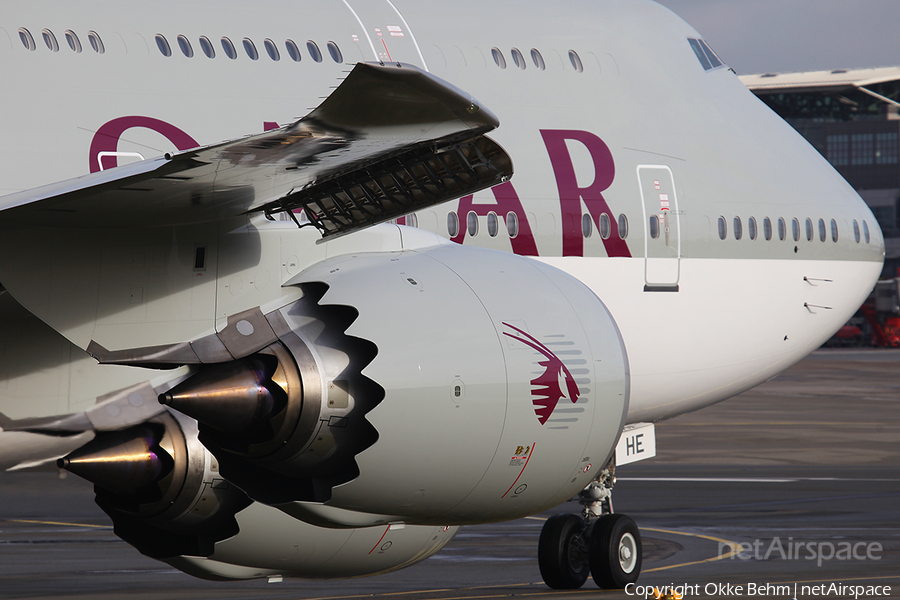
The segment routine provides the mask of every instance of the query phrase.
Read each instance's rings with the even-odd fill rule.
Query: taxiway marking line
[[[9,519],[8,522],[33,524],[54,525],[89,528],[112,529],[112,527],[107,525],[101,525],[85,524],[61,522],[37,520],[13,519]]]
[[[462,591],[483,589],[488,590],[492,588],[503,588],[544,585],[543,582],[511,584],[473,588],[463,588],[455,590],[418,590],[371,595],[373,594],[346,596],[322,597],[307,599],[308,600],[348,600],[356,598],[374,598],[447,591],[463,592]],[[598,590],[557,590],[548,589],[539,591],[519,593],[524,597],[557,596],[563,594],[567,596],[596,597]],[[509,593],[502,594],[466,595],[439,597],[438,600],[485,600],[495,598],[509,598]]]
[[[687,566],[717,561],[732,557],[741,552],[742,548],[739,543],[712,536],[669,530],[650,528],[639,528],[649,531],[694,537],[715,541],[721,544],[726,544],[731,548],[728,553],[701,560],[660,567],[649,569],[642,569],[642,573],[652,572],[672,569]]]
[[[482,589],[487,590],[495,588],[521,587],[535,585],[543,585],[543,581],[534,583],[502,584],[487,586],[454,589],[450,588],[440,589],[412,590],[397,592],[389,592],[378,594],[362,594],[339,596],[328,596],[305,599],[306,600],[348,600],[356,598],[389,597],[402,596],[415,594],[445,592],[457,592]],[[439,600],[452,600],[482,598],[509,597],[508,593],[503,595],[477,596],[462,596],[451,598],[442,598]],[[551,593],[559,590],[547,590]]]

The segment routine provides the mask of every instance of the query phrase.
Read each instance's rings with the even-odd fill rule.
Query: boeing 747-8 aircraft
[[[122,2],[38,0],[6,6],[0,19],[4,156],[0,164],[0,469],[55,462],[95,483],[96,498],[122,538],[147,555],[203,578],[340,577],[382,573],[415,564],[440,550],[462,525],[519,518],[578,497],[584,512],[551,518],[541,534],[538,562],[551,588],[579,588],[590,573],[600,586],[615,588],[637,580],[641,567],[641,536],[633,520],[611,508],[615,468],[652,444],[652,423],[721,401],[765,381],[807,355],[837,330],[866,298],[882,267],[883,239],[871,211],[820,155],[749,92],[697,32],[666,9],[646,0],[493,3],[390,0]]]

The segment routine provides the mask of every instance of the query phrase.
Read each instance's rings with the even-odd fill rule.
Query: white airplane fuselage
[[[262,130],[264,123],[288,123],[327,95],[354,62],[390,60],[415,64],[471,92],[502,119],[495,138],[510,152],[517,172],[510,184],[416,214],[417,226],[448,237],[448,214],[458,212],[457,242],[531,255],[578,277],[604,301],[622,332],[631,366],[630,422],[666,418],[722,400],[770,378],[820,345],[848,318],[867,295],[881,268],[883,241],[871,212],[843,179],[789,127],[753,97],[727,67],[704,70],[687,41],[701,37],[666,10],[650,4],[628,8],[626,35],[590,18],[594,3],[575,3],[560,11],[546,7],[515,19],[507,5],[459,5],[460,23],[449,23],[422,3],[336,2],[317,4],[270,3],[260,8],[233,2],[213,11],[201,3],[130,7],[96,2],[111,10],[84,11],[79,3],[45,10],[37,2],[8,8],[2,25],[11,39],[2,51],[5,149],[0,186],[8,193],[97,170],[99,151],[123,153],[102,158],[105,167],[165,152]],[[232,308],[278,302],[282,258],[295,255],[303,266],[324,256],[288,223],[258,223],[262,238],[297,248],[271,254],[269,286],[248,286],[228,297]],[[28,27],[38,49],[29,52],[16,37],[16,28]],[[56,35],[60,51],[50,52],[39,35],[44,27]],[[65,30],[80,32],[81,53],[66,48]],[[98,55],[83,34],[95,29],[106,48]],[[654,240],[648,228],[653,214],[669,229]],[[664,209],[652,182],[661,180],[672,200]],[[604,241],[598,229],[603,211],[610,216],[611,235]],[[225,35],[233,41],[238,58],[229,60],[219,40]],[[197,41],[201,35],[211,40],[216,57],[207,59]],[[512,239],[505,223],[508,212],[516,213],[519,234]],[[293,61],[284,47],[289,38],[301,49],[301,61]],[[177,35],[187,36],[194,55],[188,59],[178,45]],[[157,47],[156,34],[164,34],[172,55],[166,58]],[[468,212],[477,213],[477,235],[466,233]],[[869,228],[869,241],[854,239],[853,224]],[[281,60],[266,55],[265,39],[275,40]],[[252,39],[260,56],[252,61],[241,44]],[[310,57],[307,39],[319,46],[321,63]],[[584,238],[582,215],[591,215],[590,237]],[[619,239],[619,215],[627,221],[627,237]],[[792,238],[792,219],[800,220],[800,240]],[[495,64],[492,48],[503,54],[506,69]],[[718,218],[726,220],[726,240],[719,239]],[[340,63],[329,56],[329,42],[340,50]],[[734,219],[741,219],[743,237],[735,240]],[[785,219],[786,239],[779,239],[778,219]],[[807,241],[806,219],[812,219],[813,239]],[[819,221],[826,223],[825,241],[819,241]],[[363,240],[346,250],[366,251]],[[604,12],[626,9],[611,2]],[[832,239],[831,222],[837,223],[837,242]],[[513,47],[524,62],[516,66]]]
[[[181,489],[168,474],[124,491],[99,468],[97,500],[139,550],[201,577],[357,576],[401,568],[434,554],[462,525],[534,514],[591,488],[585,522],[613,516],[597,472],[610,461],[624,424],[662,420],[724,400],[773,377],[820,346],[859,308],[882,270],[885,241],[865,202],[801,136],[750,93],[693,29],[666,9],[645,0],[502,3],[387,0],[132,3],[97,0],[63,3],[40,0],[7,6],[0,17],[0,131],[0,470],[100,451],[101,463],[135,440],[153,440],[185,477]],[[322,106],[359,62],[426,71],[475,98],[468,110],[493,112],[501,123],[490,135],[512,158],[515,175],[500,185],[341,237],[328,238],[283,212],[280,220],[226,209],[289,198],[289,169],[254,171],[272,145],[218,162],[212,183],[190,196],[189,150],[276,128],[285,146],[303,137],[288,125]],[[216,403],[178,412],[193,400],[225,397],[242,411],[243,391],[277,396],[270,407],[228,421]],[[154,195],[156,214],[135,199],[169,183],[191,206]],[[317,160],[339,160],[344,148],[319,154],[315,140],[306,146],[316,158],[290,168],[315,170]],[[417,113],[381,138],[402,137],[425,121]],[[380,87],[377,102],[404,103],[403,90]],[[237,400],[215,386],[233,375],[240,370]],[[417,79],[440,98],[457,97],[427,78]],[[162,508],[147,486],[179,499]],[[619,534],[626,545],[640,538],[633,523]],[[162,165],[153,177],[141,179],[143,165]],[[576,587],[585,580],[551,582],[552,587]],[[633,582],[641,567],[622,565]]]

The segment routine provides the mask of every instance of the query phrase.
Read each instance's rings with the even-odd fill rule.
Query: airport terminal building
[[[897,277],[900,269],[900,67],[789,73],[771,73],[741,76],[741,81],[764,102],[802,134],[848,181],[869,205],[884,234],[886,249],[884,277]]]

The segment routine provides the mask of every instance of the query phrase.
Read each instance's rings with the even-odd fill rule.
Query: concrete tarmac
[[[614,498],[616,510],[632,516],[641,528],[645,546],[641,586],[682,585],[690,598],[853,598],[900,598],[900,350],[821,350],[772,381],[718,405],[657,424],[657,458],[619,468]],[[579,592],[556,592],[543,585],[536,561],[537,544],[543,519],[556,512],[579,511],[575,502],[527,519],[466,528],[438,555],[414,567],[388,575],[354,580],[214,583],[195,579],[142,555],[113,535],[108,518],[94,505],[91,485],[71,475],[62,479],[55,469],[0,474],[0,598],[158,599],[231,598],[354,599],[370,598],[439,599],[533,596],[539,598],[634,598],[633,592],[599,590],[590,579]],[[830,585],[862,586],[862,591],[836,587]]]

